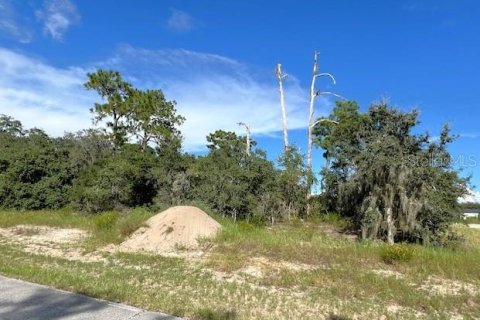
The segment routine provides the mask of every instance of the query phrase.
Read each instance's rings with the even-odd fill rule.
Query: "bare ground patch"
[[[478,285],[473,285],[475,284],[454,280],[445,279],[435,276],[431,276],[420,285],[420,289],[428,292],[431,294],[444,296],[449,295],[456,296],[461,295],[465,293],[472,296],[476,296],[480,293],[480,289]]]
[[[45,226],[17,225],[17,226],[6,228],[0,228],[0,239],[4,241],[22,246],[23,250],[30,253],[56,257],[61,257],[70,260],[74,260],[86,262],[93,262],[105,260],[100,255],[93,253],[85,254],[81,247],[82,242],[90,236],[87,231],[75,228],[60,228]]]

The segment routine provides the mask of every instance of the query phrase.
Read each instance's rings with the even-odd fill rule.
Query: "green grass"
[[[318,223],[326,223],[332,226],[334,226],[342,230],[348,230],[352,228],[352,224],[351,220],[347,219],[348,218],[343,217],[336,213],[329,213],[325,214],[321,214],[315,215],[312,219],[313,222]]]
[[[455,225],[454,229],[466,238],[465,246],[455,248],[439,248],[405,245],[392,247],[380,242],[355,242],[334,234],[343,225],[329,216],[321,221],[307,222],[298,221],[273,227],[263,227],[220,219],[223,229],[214,240],[202,240],[202,247],[210,250],[203,260],[190,261],[180,258],[170,258],[140,254],[101,253],[105,261],[89,262],[75,261],[25,252],[21,245],[11,243],[0,237],[0,273],[98,297],[195,319],[317,319],[323,316],[327,319],[365,319],[380,318],[383,314],[386,319],[415,319],[421,316],[427,319],[448,319],[458,314],[469,320],[480,314],[480,295],[462,291],[447,295],[432,294],[431,290],[420,288],[432,278],[469,284],[480,289],[480,230],[473,230],[461,225]],[[152,213],[139,208],[127,214],[107,213],[95,217],[77,215],[71,212],[43,212],[38,217],[33,213],[0,212],[0,226],[27,224],[82,228],[91,232],[91,238],[85,241],[91,251],[106,243],[116,243],[141,226]],[[395,263],[385,263],[385,254],[389,249],[403,257],[405,252],[415,252],[407,258],[395,259]],[[248,268],[257,268],[261,274],[245,273]],[[392,306],[401,310],[396,313],[389,310]]]
[[[55,227],[60,227],[79,228],[89,230],[93,227],[91,217],[79,214],[77,214],[70,210],[66,209],[62,210],[53,210],[27,211],[21,212],[8,210],[0,211],[0,227],[8,227],[21,224],[30,225],[41,225]]]
[[[392,246],[379,242],[354,242],[330,237],[317,231],[316,225],[307,224],[300,226],[280,226],[268,229],[248,225],[227,223],[216,240],[216,249],[211,255],[209,266],[223,272],[233,272],[249,265],[249,256],[263,256],[275,261],[279,260],[311,265],[313,270],[299,272],[283,269],[271,272],[258,282],[262,285],[295,288],[317,288],[324,296],[325,292],[344,300],[357,299],[361,297],[365,300],[384,305],[397,304],[404,307],[430,311],[439,310],[447,311],[471,303],[472,298],[467,295],[453,296],[429,296],[425,291],[417,290],[428,278],[433,276],[450,281],[461,281],[473,284],[480,288],[480,251],[478,247],[452,248],[438,248],[404,244]],[[380,276],[371,270],[382,270],[390,273],[394,276]],[[480,242],[480,231],[475,234],[469,236]],[[480,311],[480,307],[477,303],[471,310]],[[461,233],[473,231],[462,229]],[[402,278],[395,278],[398,273]],[[479,301],[478,296],[472,300]]]
[[[469,217],[471,218],[467,218],[461,221],[464,223],[467,224],[480,224],[480,218],[475,218]]]

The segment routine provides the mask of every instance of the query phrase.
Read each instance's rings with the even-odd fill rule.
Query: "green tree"
[[[209,153],[207,156],[198,158],[188,172],[195,197],[206,203],[219,213],[230,216],[234,219],[247,219],[251,218],[260,198],[267,188],[268,183],[275,177],[273,164],[265,159],[265,153],[256,149],[249,157],[246,152],[246,142],[244,137],[238,136],[234,133],[218,130],[207,137]],[[251,145],[255,145],[254,140]]]
[[[134,89],[127,102],[132,112],[129,123],[129,130],[131,134],[137,137],[138,143],[141,145],[144,152],[150,142],[154,142],[159,146],[164,146],[169,143],[181,140],[181,136],[177,127],[183,123],[185,118],[177,114],[175,107],[176,101],[167,101],[164,96],[162,90],[149,90],[143,91]]]
[[[21,122],[9,116],[2,114],[0,114],[0,133],[6,133],[11,135],[20,136],[24,135],[25,134],[22,123]]]
[[[42,130],[36,129],[26,130],[24,135],[20,135],[18,130],[11,130],[7,132],[0,132],[0,206],[5,208],[26,209],[38,209],[59,208],[68,204],[68,197],[74,176],[72,169],[69,164],[68,151],[63,146],[60,139],[49,138]],[[19,122],[17,128],[22,128]]]
[[[127,123],[132,112],[132,108],[127,101],[133,91],[132,85],[124,81],[119,72],[115,71],[98,69],[96,72],[87,74],[88,80],[84,85],[87,89],[96,91],[104,101],[104,103],[96,103],[90,110],[94,115],[94,119],[95,123],[105,120],[108,128],[110,128],[115,148],[118,149],[126,141],[129,128]]]
[[[279,173],[277,182],[278,190],[285,205],[284,211],[288,217],[293,216],[299,216],[306,213],[306,200],[304,195],[309,191],[309,186],[308,181],[310,173],[305,163],[304,158],[295,146],[291,146],[287,148],[279,159],[279,163],[282,169]]]
[[[154,173],[154,169],[156,165],[155,155],[151,149],[147,152],[142,152],[138,145],[127,144],[122,148],[109,157],[101,159],[92,165],[86,167],[80,172],[78,177],[75,181],[72,196],[73,205],[79,210],[93,213],[106,210],[147,205],[151,205],[157,192],[157,182]]]
[[[416,135],[411,132],[418,123],[418,115],[415,111],[406,113],[390,108],[384,103],[372,106],[367,113],[361,115],[356,104],[351,102],[343,102],[337,104],[330,118],[337,121],[338,125],[319,124],[316,129],[317,138],[316,143],[324,149],[329,165],[323,172],[325,185],[325,198],[330,209],[353,217],[364,239],[381,237],[391,243],[401,239],[406,239],[427,242],[436,240],[454,218],[456,210],[456,199],[464,193],[466,181],[462,180],[452,168],[449,155],[446,146],[453,141],[449,134],[448,127],[444,129],[438,143],[430,142],[428,135]]]

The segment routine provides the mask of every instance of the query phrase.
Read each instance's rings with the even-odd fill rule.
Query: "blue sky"
[[[447,122],[460,137],[450,149],[456,159],[463,159],[463,175],[473,174],[472,184],[480,186],[480,129],[478,125],[480,92],[478,88],[480,81],[480,2],[472,0],[446,1],[439,0],[407,1],[382,0],[360,1],[215,1],[211,0],[155,1],[100,0],[95,2],[74,0],[0,0],[0,111],[22,120],[27,127],[38,126],[55,135],[91,126],[88,110],[97,97],[82,89],[85,73],[99,67],[118,69],[138,87],[163,88],[168,98],[177,100],[179,112],[188,117],[183,130],[185,137],[185,150],[195,152],[201,151],[207,133],[219,128],[241,132],[236,123],[241,120],[250,123],[261,148],[268,150],[272,158],[276,157],[281,147],[278,91],[273,71],[276,63],[281,63],[289,76],[286,82],[286,92],[292,140],[304,150],[307,103],[313,50],[320,51],[320,66],[323,71],[333,73],[338,81],[334,88],[327,80],[318,82],[320,89],[335,91],[348,98],[358,101],[364,110],[373,102],[387,97],[393,105],[405,110],[420,109],[421,129],[437,136],[442,125]],[[316,105],[317,115],[327,114],[333,101],[322,99]],[[321,154],[317,151],[315,161],[317,167],[321,165]],[[476,167],[468,159],[477,161]]]

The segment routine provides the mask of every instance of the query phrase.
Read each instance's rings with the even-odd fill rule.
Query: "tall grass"
[[[224,270],[235,270],[248,264],[248,257],[263,256],[273,259],[325,267],[350,268],[354,265],[356,269],[368,271],[372,269],[381,268],[400,270],[413,276],[420,276],[424,277],[433,274],[452,279],[480,279],[480,248],[478,244],[480,240],[480,230],[475,230],[464,228],[459,234],[468,234],[466,247],[443,248],[403,244],[392,247],[380,241],[369,241],[361,242],[332,237],[328,235],[311,223],[297,224],[289,224],[266,228],[244,223],[236,223],[225,221],[222,229],[215,241],[216,244],[211,263],[213,267],[218,266]],[[394,260],[398,262],[394,265],[390,265]]]
[[[69,209],[63,209],[61,210],[51,210],[29,211],[0,210],[0,227],[8,227],[21,224],[30,225],[41,225],[55,227],[68,227],[85,229],[90,230],[93,226],[91,217],[84,215],[75,213],[75,212]]]

